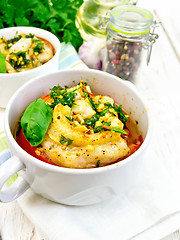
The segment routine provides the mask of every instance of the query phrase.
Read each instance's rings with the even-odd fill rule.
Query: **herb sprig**
[[[17,51],[19,52],[14,53],[16,52],[12,52],[8,55],[14,55],[16,56],[16,60],[15,60],[12,58],[9,59],[10,63],[14,69],[18,69],[22,67],[23,66],[27,65],[31,62],[30,61],[29,59],[26,59],[26,51]]]
[[[72,107],[72,106],[74,102],[76,94],[77,95],[76,91],[80,88],[78,88],[72,91],[68,92],[67,89],[63,89],[59,84],[58,86],[56,86],[51,89],[51,93],[49,94],[50,96],[54,101],[50,106],[54,109],[55,106],[60,103],[63,105],[69,105],[67,106]]]
[[[44,48],[44,44],[41,40],[37,39],[33,39],[32,41],[37,45],[33,48],[34,52],[41,53]]]
[[[15,0],[17,1],[9,0],[0,0],[0,29],[8,27],[19,26],[32,26],[41,28],[47,30],[51,32],[57,36],[61,42],[70,42],[74,46],[77,51],[83,41],[81,36],[75,24],[75,20],[77,11],[83,2],[83,0],[38,0]]]
[[[127,132],[120,127],[116,126],[110,126],[111,124],[111,122],[103,122],[102,125],[95,128],[94,127],[94,132],[96,133],[102,131],[111,131],[123,134],[127,134]]]
[[[107,108],[112,108],[113,109],[117,112],[119,120],[120,119],[125,125],[126,123],[128,118],[127,117],[123,112],[122,109],[122,105],[119,105],[118,108],[115,104],[111,105],[113,104],[107,102],[106,104],[105,102],[105,106],[109,107]]]
[[[93,109],[93,110],[97,111],[97,107],[99,106],[100,102],[98,103],[94,103],[94,102],[90,96],[88,92],[84,91],[83,92],[86,99],[87,97],[89,101]]]
[[[69,138],[67,138],[62,135],[61,136],[61,137],[59,142],[63,145],[67,145],[68,146],[72,144],[73,140]]]
[[[15,42],[19,41],[22,37],[23,36],[20,35],[16,36],[14,38],[10,39],[9,38],[6,42],[5,40],[6,44],[5,49],[9,49]]]

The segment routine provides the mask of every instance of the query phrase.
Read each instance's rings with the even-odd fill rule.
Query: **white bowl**
[[[5,39],[10,39],[14,37],[17,34],[23,33],[27,34],[31,33],[36,35],[37,36],[45,39],[49,41],[53,46],[55,50],[55,54],[53,58],[51,60],[44,64],[36,68],[27,71],[16,73],[0,73],[0,107],[6,107],[8,101],[13,94],[21,85],[25,83],[31,79],[47,73],[52,72],[58,69],[58,62],[60,51],[60,43],[57,37],[53,34],[45,30],[33,27],[12,27],[10,28],[0,29],[0,38],[5,37],[7,38]]]
[[[96,70],[63,70],[43,76],[29,82],[21,87],[13,96],[9,102],[5,114],[5,130],[8,141],[13,157],[0,166],[0,200],[6,202],[18,198],[29,186],[35,192],[55,202],[71,205],[84,205],[96,203],[121,193],[131,186],[138,176],[143,160],[143,156],[149,142],[150,132],[150,124],[148,111],[141,97],[132,83],[120,79],[110,74]],[[73,169],[54,166],[43,162],[33,157],[26,152],[18,145],[13,136],[14,127],[18,119],[21,114],[31,102],[49,92],[52,87],[58,84],[62,86],[69,86],[76,85],[81,80],[86,80],[94,93],[104,95],[109,95],[129,113],[130,113],[134,120],[138,121],[139,129],[142,134],[144,141],[140,148],[133,154],[124,160],[104,167],[85,169]],[[2,188],[4,183],[10,176],[21,169],[21,175],[10,188],[3,191]]]

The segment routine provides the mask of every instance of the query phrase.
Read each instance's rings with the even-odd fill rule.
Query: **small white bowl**
[[[64,70],[42,76],[37,79],[30,81],[21,87],[13,96],[9,102],[5,114],[5,130],[8,141],[13,157],[0,166],[0,200],[6,202],[11,201],[21,195],[27,188],[31,187],[33,191],[55,202],[71,205],[86,205],[96,203],[121,193],[133,185],[134,180],[138,178],[143,161],[143,156],[149,144],[150,132],[150,123],[149,114],[143,100],[133,84],[127,81],[124,81],[108,73],[96,70]],[[31,156],[18,145],[13,136],[14,127],[19,117],[29,104],[35,100],[50,92],[50,90],[54,85],[69,86],[78,84],[80,80],[85,80],[91,88],[94,93],[102,95],[107,95],[112,96],[116,103],[121,104],[127,113],[131,115],[134,120],[138,121],[139,130],[142,134],[144,141],[138,150],[133,154],[122,161],[103,167],[87,169],[73,169],[50,165],[39,160]],[[20,175],[10,188],[6,190],[2,190],[3,186],[7,179],[20,170],[22,170]]]
[[[13,94],[21,85],[25,83],[31,79],[47,73],[52,72],[58,69],[58,62],[60,51],[60,43],[57,37],[53,34],[45,30],[33,27],[10,27],[12,28],[8,28],[0,29],[0,38],[5,37],[7,38],[5,39],[11,39],[17,34],[23,33],[27,34],[31,33],[41,38],[43,38],[49,41],[53,46],[55,50],[55,54],[53,58],[51,60],[44,64],[36,68],[22,72],[16,73],[0,73],[0,107],[6,107],[8,101]]]

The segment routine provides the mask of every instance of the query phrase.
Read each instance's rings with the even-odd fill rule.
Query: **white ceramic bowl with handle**
[[[13,94],[20,86],[28,81],[41,75],[44,74],[58,70],[58,63],[60,51],[60,43],[58,39],[55,35],[48,31],[41,29],[33,27],[12,27],[8,28],[0,29],[0,38],[5,37],[6,37],[7,40],[12,38],[17,34],[23,33],[28,34],[30,34],[28,33],[34,34],[38,37],[45,39],[51,43],[55,51],[53,58],[49,60],[49,61],[42,65],[33,69],[21,72],[15,73],[0,73],[0,107],[6,107],[8,101]]]
[[[62,70],[42,76],[23,85],[13,96],[8,103],[5,114],[5,130],[11,152],[13,157],[0,166],[0,200],[4,202],[11,201],[17,198],[29,187],[35,192],[52,201],[69,205],[86,205],[96,203],[114,196],[124,191],[133,184],[133,180],[137,178],[143,162],[143,156],[149,144],[150,132],[150,123],[148,111],[140,95],[132,83],[122,80],[110,74],[96,70]],[[76,85],[81,80],[85,80],[91,87],[93,93],[111,96],[117,104],[122,104],[123,108],[138,122],[139,129],[142,134],[144,141],[140,148],[133,154],[124,160],[104,167],[85,169],[73,169],[54,166],[43,162],[33,157],[26,152],[18,145],[13,136],[14,127],[19,117],[30,103],[48,93],[52,87],[58,84],[62,86],[69,86]],[[4,190],[3,186],[7,179],[19,170],[19,176],[12,186]]]

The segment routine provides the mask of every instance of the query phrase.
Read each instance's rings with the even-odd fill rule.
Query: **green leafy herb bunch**
[[[74,46],[76,50],[82,45],[83,40],[75,24],[75,20],[77,11],[83,2],[83,0],[29,0],[23,1],[25,0],[0,0],[0,28],[12,27],[17,26],[31,26],[41,28],[50,31],[58,37],[60,41],[69,42]]]

